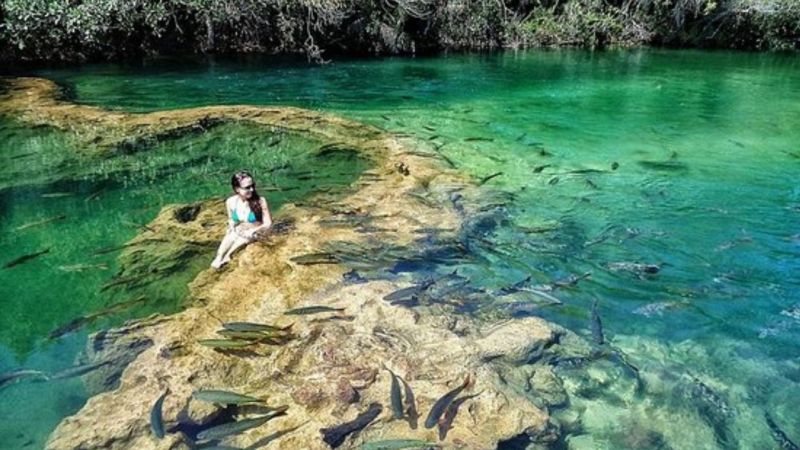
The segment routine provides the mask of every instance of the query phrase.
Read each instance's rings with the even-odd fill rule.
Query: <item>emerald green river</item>
[[[530,286],[590,273],[575,286],[551,292],[564,304],[514,311],[515,315],[536,314],[590,339],[590,305],[597,299],[607,341],[624,353],[646,383],[642,393],[584,377],[579,369],[562,371],[570,402],[550,412],[563,424],[559,449],[777,448],[766,415],[796,444],[800,437],[800,269],[800,61],[795,55],[646,50],[597,53],[570,51],[455,55],[412,59],[339,60],[318,67],[288,58],[197,59],[161,60],[133,65],[103,64],[33,72],[65,86],[75,102],[116,110],[144,112],[208,105],[285,105],[321,110],[419,138],[489,189],[507,193],[500,224],[470,245],[471,259],[456,268],[477,287],[492,292],[530,277]],[[0,373],[21,367],[51,372],[74,366],[90,332],[158,312],[179,311],[187,283],[209,264],[215,249],[210,247],[165,280],[129,290],[101,289],[115,274],[117,252],[101,250],[128,241],[166,205],[229,195],[229,174],[242,167],[252,168],[273,210],[328,188],[345,189],[369,164],[334,153],[322,160],[312,154],[319,143],[268,134],[244,125],[220,125],[208,131],[162,142],[135,154],[116,156],[88,168],[77,156],[81,146],[66,133],[44,127],[26,127],[11,117],[0,117],[0,263],[5,264],[22,255],[49,251],[25,263],[0,271]],[[88,396],[78,378],[44,383],[19,383],[0,388],[0,449],[41,448],[60,419],[79,410]],[[150,300],[54,340],[47,334],[70,320],[144,294]],[[653,265],[658,273],[641,273],[625,262]]]

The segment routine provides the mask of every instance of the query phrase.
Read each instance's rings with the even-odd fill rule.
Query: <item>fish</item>
[[[480,395],[480,392],[472,395],[462,397],[455,400],[450,404],[442,418],[438,422],[439,439],[442,440],[446,437],[447,432],[452,428],[452,424],[456,416],[461,405],[466,401]]]
[[[301,265],[335,264],[339,263],[338,262],[338,258],[334,255],[329,253],[313,253],[311,254],[301,255],[289,258],[291,261]]]
[[[405,402],[407,406],[405,412],[410,427],[413,431],[417,428],[417,423],[419,416],[416,406],[415,397],[413,392],[409,384],[402,377],[398,377],[403,384],[405,397]]]
[[[553,166],[550,164],[544,164],[546,165],[541,165],[534,167],[533,172],[535,173],[539,173],[543,171],[544,169]]]
[[[320,306],[314,305],[316,306],[311,306],[292,309],[284,312],[284,315],[306,315],[322,313],[333,312],[340,312],[345,310],[345,308],[337,308],[319,305]]]
[[[24,224],[15,228],[15,231],[21,231],[29,228],[48,224],[57,221],[63,220],[67,218],[67,216],[63,214],[62,214],[40,220]]]
[[[42,199],[43,198],[58,198],[76,195],[74,193],[70,192],[53,192],[51,193],[45,193],[41,194]]]
[[[223,328],[227,330],[236,331],[286,331],[290,329],[294,324],[293,323],[289,325],[284,327],[280,327],[272,325],[266,324],[247,322],[227,322],[222,324]]]
[[[547,181],[548,185],[554,185],[558,183],[560,179],[559,178],[558,176],[554,176]]]
[[[372,442],[364,443],[360,446],[360,450],[392,450],[415,449],[437,449],[441,447],[433,442],[410,439],[393,439],[389,440],[375,441]]]
[[[688,170],[688,166],[685,163],[677,161],[651,161],[643,160],[641,161],[637,161],[639,165],[647,169],[663,171],[684,171]]]
[[[36,155],[36,152],[29,152],[31,153],[26,153],[12,156],[10,159],[19,159],[31,156]]]
[[[778,426],[769,414],[765,412],[765,419],[770,430],[770,434],[779,446],[780,450],[800,450],[800,448],[793,442],[789,438]]]
[[[431,409],[425,421],[425,427],[428,429],[433,428],[437,423],[439,419],[453,400],[465,389],[470,385],[471,379],[470,375],[468,374],[463,384],[447,393],[436,402]]]
[[[46,247],[46,249],[36,252],[29,254],[24,255],[17,258],[7,263],[2,267],[5,269],[9,269],[34,259],[42,255],[49,253],[50,249]]]
[[[247,347],[253,345],[253,342],[249,341],[238,341],[222,339],[203,339],[196,342],[203,346],[214,348],[229,349],[234,349]]]
[[[2,388],[24,378],[32,378],[34,377],[43,380],[48,380],[49,378],[45,373],[38,370],[28,369],[21,368],[23,369],[17,369],[1,374],[0,375],[0,388]]]
[[[152,434],[159,439],[163,439],[165,435],[165,432],[162,413],[163,403],[166,397],[170,393],[168,388],[156,401],[152,407],[150,413],[150,423]]]
[[[388,367],[384,365],[384,369],[390,373],[391,377],[390,400],[393,412],[393,419],[400,419],[404,416],[403,406],[402,393],[401,395],[400,384],[398,378]]]
[[[110,267],[105,263],[91,264],[77,263],[79,264],[65,265],[61,265],[57,267],[60,270],[66,272],[82,272],[86,270],[98,269],[99,270],[106,270]]]
[[[95,370],[103,366],[111,364],[111,361],[102,361],[98,363],[94,363],[84,364],[72,367],[66,369],[49,376],[49,380],[55,380],[66,379],[78,376],[80,376]]]
[[[371,403],[366,411],[360,414],[353,420],[334,427],[325,428],[319,429],[323,436],[323,441],[333,448],[340,447],[349,434],[357,433],[371,423],[382,412],[383,408],[379,403]]]
[[[503,175],[503,172],[497,172],[482,178],[479,181],[479,185],[483,185],[484,184],[490,180],[496,177]]]
[[[197,390],[192,393],[192,397],[205,402],[228,405],[232,404],[239,405],[258,403],[264,403],[265,400],[250,396],[240,394],[233,392],[221,390]]]
[[[619,163],[615,161],[616,162],[612,162],[611,166],[611,170],[614,171],[616,171],[619,167]]]
[[[548,293],[538,289],[532,288],[521,288],[520,291],[527,292],[531,293],[550,302],[550,304],[555,305],[561,305],[564,303],[554,296]]]
[[[201,441],[213,440],[220,439],[227,436],[240,433],[260,426],[274,418],[284,415],[288,407],[283,407],[281,409],[266,415],[254,418],[241,420],[223,424],[206,429],[197,434],[197,439]]]
[[[662,265],[641,263],[622,262],[606,263],[606,267],[613,271],[627,271],[635,273],[638,275],[647,274],[653,275],[658,273]]]
[[[144,296],[139,296],[137,298],[113,304],[106,308],[97,312],[80,317],[58,328],[50,333],[50,338],[53,339],[61,336],[80,327],[81,326],[101,317],[111,315],[117,313],[144,302],[148,299]]]
[[[593,340],[597,345],[604,345],[604,336],[602,322],[597,309],[597,300],[595,299],[592,304],[591,311],[591,329]]]
[[[433,285],[434,281],[433,280],[429,280],[420,284],[400,289],[389,294],[383,297],[383,300],[387,301],[392,302],[405,299],[412,297],[421,293]]]
[[[494,140],[493,138],[481,137],[468,137],[463,140],[466,142],[493,142]]]
[[[84,201],[87,202],[91,201],[99,197],[104,191],[105,190],[101,189],[93,193],[86,197]]]
[[[427,130],[432,132],[436,131],[436,128],[430,126],[422,125],[422,129],[423,128]]]

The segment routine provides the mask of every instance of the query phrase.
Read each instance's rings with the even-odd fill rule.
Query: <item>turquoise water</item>
[[[563,448],[775,448],[763,415],[767,411],[795,443],[800,440],[800,416],[794,406],[800,401],[800,277],[800,184],[800,63],[796,56],[696,51],[650,51],[591,53],[568,51],[465,55],[420,59],[341,60],[326,66],[308,66],[292,60],[252,58],[236,60],[162,61],[133,66],[95,65],[37,73],[65,84],[79,102],[115,109],[149,111],[214,104],[282,104],[329,111],[398,132],[409,133],[436,147],[462,170],[479,179],[502,171],[485,185],[514,195],[505,208],[507,220],[473,246],[473,261],[458,268],[476,284],[491,291],[531,276],[535,285],[590,271],[592,276],[572,288],[554,291],[564,306],[543,308],[535,312],[589,338],[589,304],[597,298],[608,342],[626,353],[647,384],[643,394],[632,394],[623,380],[607,380],[594,373],[562,373],[571,396],[569,407],[553,411],[564,426]],[[64,198],[25,202],[30,189],[13,189],[4,194],[2,246],[25,245],[25,252],[45,246],[49,228],[17,245],[8,230],[31,218],[56,214],[62,204],[71,217],[86,210],[75,197],[73,206]],[[146,164],[162,152],[145,152],[131,169],[132,185],[118,188],[121,196],[132,188],[158,205],[223,194],[224,179],[191,193],[159,188],[162,179],[146,175]],[[41,344],[41,333],[55,325],[3,328],[4,366],[36,364],[36,358],[56,352],[54,344]],[[659,274],[641,276],[611,269],[620,261],[659,264]],[[50,147],[45,130],[16,131],[28,145]],[[33,322],[36,312],[28,299],[15,320]],[[22,292],[2,283],[3,299],[25,297]],[[104,283],[114,270],[111,256],[107,273],[81,274]],[[220,129],[215,139],[237,139],[235,130]],[[159,208],[125,220],[145,222]],[[119,241],[133,236],[136,230],[119,227]],[[18,173],[2,172],[10,183],[20,183]],[[49,261],[42,258],[28,263],[29,272]],[[79,189],[89,192],[100,187],[93,180]],[[239,146],[252,146],[244,129]],[[62,309],[82,310],[64,299]],[[74,410],[82,401],[78,399],[61,410]],[[51,186],[36,187],[34,192],[48,192]],[[249,155],[236,162],[250,166]],[[52,226],[70,227],[67,220]]]

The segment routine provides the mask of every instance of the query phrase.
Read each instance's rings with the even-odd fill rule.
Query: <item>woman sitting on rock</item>
[[[229,262],[233,253],[240,248],[258,238],[259,235],[271,227],[272,220],[267,201],[257,193],[255,184],[251,175],[245,171],[239,171],[232,176],[231,184],[235,194],[226,200],[226,209],[228,216],[228,225],[226,234],[220,245],[215,258],[211,263],[211,267],[218,269]]]

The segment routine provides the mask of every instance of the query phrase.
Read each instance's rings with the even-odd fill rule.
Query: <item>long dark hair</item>
[[[255,215],[258,222],[263,222],[263,213],[260,200],[261,199],[255,188],[250,199],[248,199],[248,204],[250,209]],[[241,170],[235,173],[234,173],[231,179],[231,184],[234,191],[237,195],[236,189],[241,187],[241,181],[246,178],[251,178],[255,184],[255,182],[251,174],[245,170]]]

